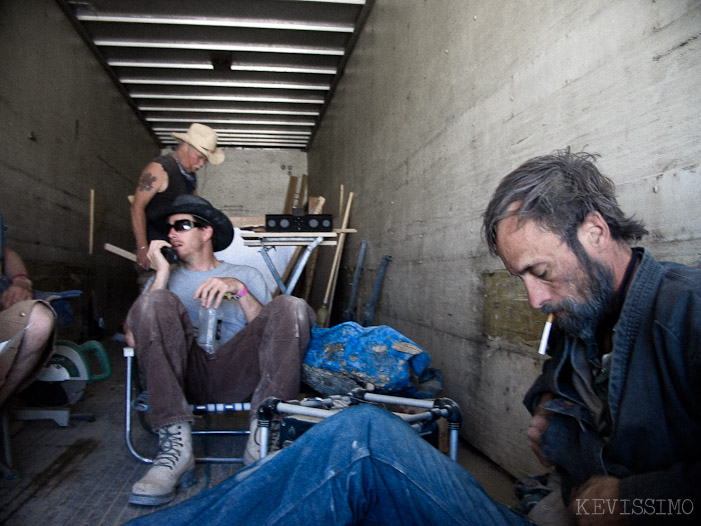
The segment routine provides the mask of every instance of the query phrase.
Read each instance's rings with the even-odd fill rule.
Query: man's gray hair
[[[497,188],[484,214],[483,231],[491,255],[498,255],[496,234],[498,222],[511,215],[517,215],[520,222],[527,219],[535,219],[540,226],[557,235],[577,253],[579,246],[576,231],[590,212],[599,212],[608,225],[614,240],[621,241],[637,240],[648,233],[642,222],[624,215],[615,197],[615,185],[610,179],[600,173],[594,164],[597,156],[584,152],[572,154],[569,148],[545,156],[537,157],[527,161],[504,178]],[[520,203],[517,208],[511,209],[512,203]]]

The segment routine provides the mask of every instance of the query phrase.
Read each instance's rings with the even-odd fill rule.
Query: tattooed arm
[[[141,173],[131,206],[131,215],[132,227],[136,243],[137,251],[137,261],[140,266],[145,269],[149,268],[149,261],[147,255],[148,250],[147,231],[146,227],[147,222],[145,209],[155,194],[164,191],[168,185],[168,177],[164,169],[160,164],[151,162],[147,165]]]

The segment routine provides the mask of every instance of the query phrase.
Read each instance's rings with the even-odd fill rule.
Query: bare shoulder
[[[137,193],[155,193],[162,192],[168,187],[168,176],[161,164],[154,162],[150,162],[142,171],[140,175],[137,187]]]

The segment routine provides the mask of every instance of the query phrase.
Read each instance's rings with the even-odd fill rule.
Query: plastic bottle
[[[218,309],[212,307],[208,308],[200,305],[199,313],[198,344],[208,353],[213,354],[216,350],[218,343],[216,338],[217,336]]]

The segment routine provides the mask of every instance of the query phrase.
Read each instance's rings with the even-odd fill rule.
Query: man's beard
[[[555,304],[549,304],[540,310],[547,314],[561,312],[560,316],[555,318],[555,324],[565,332],[574,336],[578,336],[587,332],[594,333],[598,325],[605,316],[607,311],[611,305],[614,294],[613,285],[613,274],[611,270],[602,264],[592,259],[583,251],[577,258],[582,266],[583,276],[578,277],[575,284],[577,295],[585,299],[580,301],[571,295]]]

